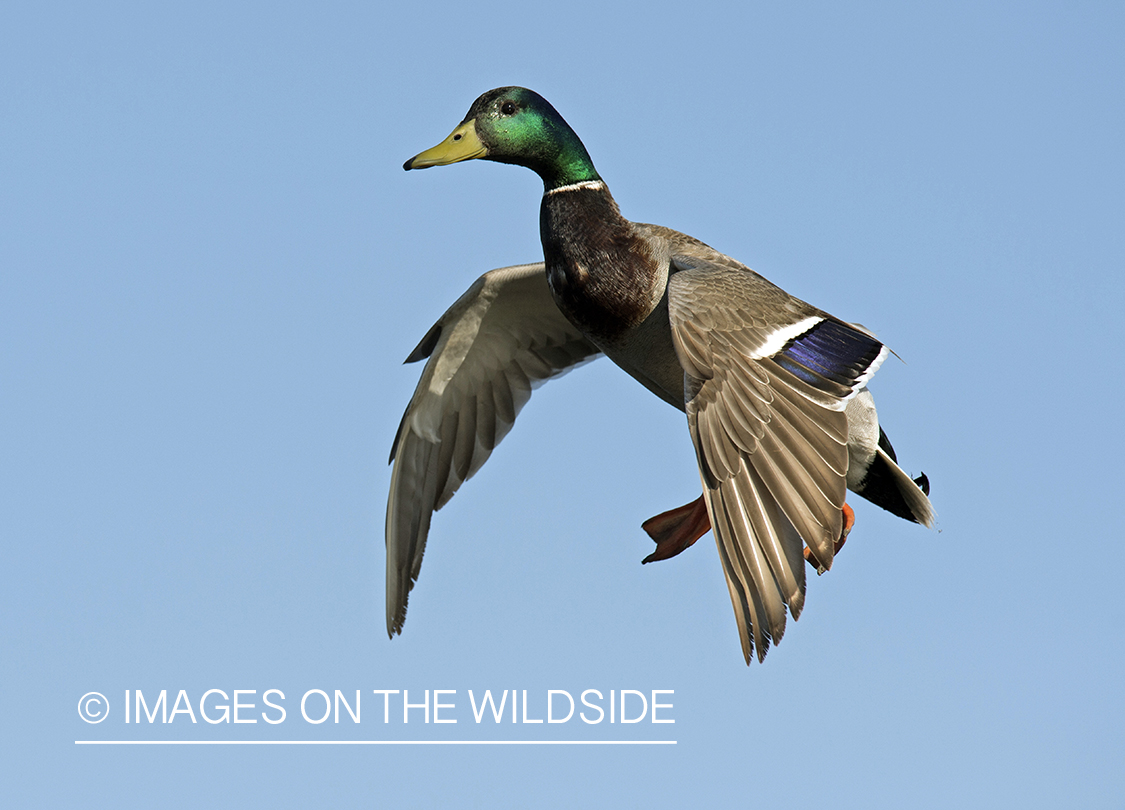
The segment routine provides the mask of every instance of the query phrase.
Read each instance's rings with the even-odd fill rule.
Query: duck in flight
[[[536,385],[603,354],[656,395],[685,413],[704,489],[700,499],[650,519],[642,525],[658,545],[645,563],[674,556],[712,529],[735,613],[744,657],[761,659],[784,635],[787,613],[798,619],[805,599],[805,560],[822,572],[829,568],[853,521],[844,497],[847,488],[906,520],[934,526],[927,477],[910,478],[901,468],[879,423],[867,383],[889,351],[874,335],[791,296],[739,262],[680,232],[625,219],[576,134],[544,98],[525,88],[505,87],[482,94],[445,141],[405,162],[404,169],[421,169],[479,158],[531,168],[545,183],[540,216],[544,262],[492,270],[478,279],[426,334],[406,362],[429,358],[395,436],[386,526],[388,635],[402,632],[409,593],[419,574],[431,518],[479,468],[508,431]]]

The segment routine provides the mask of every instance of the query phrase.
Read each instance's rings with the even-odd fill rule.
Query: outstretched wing
[[[841,528],[848,464],[846,403],[876,370],[888,350],[871,335],[792,297],[749,269],[722,258],[676,255],[669,283],[669,311],[675,346],[685,370],[686,410],[704,487],[704,493],[735,612],[746,661],[755,650],[759,661],[784,633],[787,609],[797,619],[803,606],[805,587],[803,545],[808,545],[820,565],[828,569]]]
[[[400,633],[405,620],[408,595],[419,574],[432,513],[443,506],[466,479],[471,478],[510,429],[534,386],[600,353],[563,316],[552,299],[542,262],[493,270],[480,277],[434,325],[405,362],[429,359],[401,422],[391,451],[392,471],[386,523],[387,575],[386,606],[388,635]]]

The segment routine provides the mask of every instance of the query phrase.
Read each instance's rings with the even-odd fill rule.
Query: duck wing
[[[821,567],[831,567],[834,542],[840,537],[848,464],[848,424],[844,406],[864,385],[889,351],[876,338],[793,297],[744,266],[693,241],[673,256],[669,286],[669,315],[675,348],[685,371],[686,411],[704,488],[704,495],[735,612],[746,662],[754,652],[762,661],[771,642],[779,641],[785,629],[786,609],[797,619],[803,606],[805,589],[803,546],[807,544]]]
[[[419,575],[432,513],[441,508],[482,465],[509,430],[535,386],[597,356],[600,351],[566,320],[555,304],[548,286],[543,262],[493,270],[480,277],[433,326],[405,362],[429,358],[398,429],[389,458],[393,462],[386,522],[387,577],[386,600],[387,631],[391,637],[403,629],[409,593]]]

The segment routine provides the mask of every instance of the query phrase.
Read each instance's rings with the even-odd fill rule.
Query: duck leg
[[[641,562],[646,563],[667,559],[675,556],[693,544],[710,529],[711,524],[702,494],[698,499],[688,504],[662,513],[645,521],[641,526],[657,544],[656,550]]]
[[[686,505],[664,512],[645,521],[641,526],[657,544],[656,550],[642,560],[643,564],[667,559],[677,555],[692,545],[710,529],[711,525],[702,494],[698,499]],[[853,510],[845,503],[843,507],[843,525],[840,537],[835,544],[834,553],[839,553],[854,525],[855,518]],[[817,566],[807,547],[804,551],[805,559],[812,565]]]

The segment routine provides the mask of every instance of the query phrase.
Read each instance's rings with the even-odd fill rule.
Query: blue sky
[[[635,13],[603,3],[537,8],[521,2],[385,9],[372,4],[26,4],[0,11],[0,524],[3,528],[3,784],[18,806],[686,806],[690,802],[829,807],[1119,807],[1125,785],[1120,502],[1125,143],[1123,12],[1115,4],[690,4]],[[401,162],[446,136],[480,92],[503,84],[525,84],[549,98],[580,135],[627,217],[679,228],[738,258],[802,299],[874,330],[896,351],[871,385],[903,466],[929,476],[940,529],[930,532],[858,502],[856,528],[830,574],[810,580],[806,611],[762,665],[745,668],[717,556],[709,536],[675,560],[641,567],[652,548],[640,521],[698,496],[698,477],[684,419],[603,359],[540,389],[491,460],[437,516],[403,636],[387,641],[383,615],[383,527],[390,441],[421,368],[400,364],[429,326],[482,271],[538,258],[538,179],[526,170],[480,162],[407,175]],[[653,699],[671,722],[476,722],[470,703],[485,691],[528,693],[527,718],[545,719],[548,690]],[[209,690],[240,691],[257,723],[124,722],[125,694],[151,705],[162,689],[198,705]],[[676,745],[84,746],[90,740],[666,741]],[[315,690],[362,699],[361,722],[305,722],[325,705]],[[411,704],[444,689],[441,725],[391,700],[388,724],[378,690],[409,690]],[[74,709],[92,691],[109,699],[107,720],[90,726]],[[268,689],[285,694],[283,724],[261,718]]]

